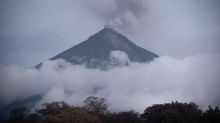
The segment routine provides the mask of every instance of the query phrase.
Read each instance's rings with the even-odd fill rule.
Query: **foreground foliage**
[[[1,121],[7,123],[220,123],[220,112],[218,107],[213,108],[209,105],[209,109],[203,112],[195,103],[186,103],[174,102],[162,104],[156,104],[145,109],[143,114],[139,114],[138,112],[132,111],[112,113],[107,110],[108,105],[107,101],[103,98],[97,97],[88,97],[84,102],[84,107],[77,107],[71,106],[64,102],[57,102],[47,103],[43,104],[42,108],[36,111],[36,113],[29,113],[26,109],[21,107],[13,110],[11,112],[10,118],[6,121]]]

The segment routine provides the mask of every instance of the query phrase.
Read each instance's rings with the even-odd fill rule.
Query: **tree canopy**
[[[207,111],[202,111],[199,106],[194,103],[187,103],[175,102],[160,104],[155,104],[146,108],[142,114],[134,111],[112,112],[108,111],[108,104],[106,100],[101,97],[97,97],[91,96],[86,98],[84,102],[84,107],[79,107],[71,106],[64,102],[57,102],[47,103],[43,104],[41,109],[34,113],[30,113],[27,109],[23,107],[17,108],[11,111],[10,118],[4,122],[0,120],[0,122],[11,123],[220,123],[220,111],[218,107],[212,108],[210,105]]]
[[[107,112],[108,104],[108,103],[105,98],[99,97],[90,96],[83,101],[84,103],[84,108],[87,110],[97,114],[103,114]]]

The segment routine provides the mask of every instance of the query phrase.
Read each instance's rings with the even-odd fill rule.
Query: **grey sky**
[[[167,55],[175,57],[183,57],[201,54],[208,54],[219,53],[220,40],[220,4],[219,0],[145,0],[128,0],[125,2],[121,0],[94,0],[92,1],[80,0],[10,0],[0,0],[0,63],[3,64],[12,64],[11,63],[29,67],[47,59],[83,41],[93,34],[102,29],[104,24],[114,22],[114,28],[125,35],[137,44],[146,49],[154,52],[160,55]]]

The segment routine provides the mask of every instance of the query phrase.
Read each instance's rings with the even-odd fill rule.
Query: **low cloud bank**
[[[83,100],[87,97],[92,95],[95,96],[100,96],[106,98],[110,105],[109,109],[113,111],[120,111],[133,109],[142,112],[147,106],[158,103],[163,103],[173,101],[181,101],[188,102],[192,101],[198,103],[203,108],[209,105],[216,105],[220,106],[220,95],[219,97],[220,89],[220,78],[219,74],[220,68],[220,55],[216,54],[217,55],[204,55],[188,57],[182,59],[178,59],[167,56],[163,56],[156,59],[152,62],[143,64],[137,63],[130,63],[130,66],[115,68],[107,71],[103,71],[95,69],[88,69],[79,65],[73,65],[61,59],[54,61],[46,61],[39,70],[33,69],[26,69],[15,65],[5,66],[0,66],[0,105],[2,106],[15,100],[29,97],[38,94],[42,94],[44,95],[41,101],[35,106],[37,107],[46,102],[57,101],[65,101],[70,104],[81,106]]]

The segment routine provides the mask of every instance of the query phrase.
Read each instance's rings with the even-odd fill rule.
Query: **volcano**
[[[103,29],[97,33],[91,36],[85,41],[51,58],[50,59],[50,60],[63,59],[70,63],[75,64],[82,64],[89,68],[105,68],[110,65],[118,66],[116,65],[118,64],[110,64],[111,60],[109,56],[112,51],[119,51],[124,52],[127,56],[130,62],[140,62],[138,63],[148,62],[152,61],[155,58],[159,57],[158,55],[142,48],[133,43],[133,42],[126,37],[116,31],[112,28],[108,27],[104,27],[104,29]],[[40,63],[37,67],[41,66],[41,64]],[[125,64],[128,65],[128,62]]]

